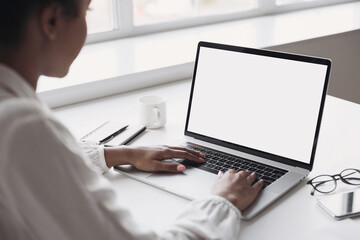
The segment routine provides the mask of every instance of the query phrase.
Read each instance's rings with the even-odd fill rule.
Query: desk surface
[[[118,118],[131,122],[136,121],[137,113],[137,98],[146,95],[160,95],[167,98],[168,116],[168,123],[164,128],[156,130],[148,130],[139,138],[131,143],[134,145],[172,144],[182,138],[185,122],[190,86],[190,80],[185,80],[169,84],[128,93],[57,109],[54,114],[73,132],[76,137],[80,137],[88,131],[105,121]],[[324,212],[317,204],[316,198],[322,196],[321,194],[310,195],[311,187],[306,185],[306,179],[252,220],[242,222],[242,230],[240,239],[282,239],[301,239],[304,234],[316,235],[319,231],[325,233],[329,230],[341,233],[343,229],[347,227],[355,233],[360,233],[360,229],[351,227],[360,223],[360,218],[335,221]],[[348,167],[360,168],[360,105],[329,96],[328,95],[326,102],[315,161],[313,170],[308,178],[324,173],[335,174]],[[189,201],[180,197],[153,187],[128,178],[112,170],[106,175],[113,183],[121,199],[118,200],[129,209],[140,224],[159,230],[173,220]],[[342,192],[353,188],[340,183],[336,192]]]

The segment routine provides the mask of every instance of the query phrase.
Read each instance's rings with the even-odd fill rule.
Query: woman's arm
[[[199,163],[204,162],[203,156],[206,156],[202,153],[185,148],[165,146],[151,147],[134,147],[123,146],[117,147],[105,148],[105,157],[106,163],[109,168],[118,165],[130,164],[140,170],[147,171],[157,171],[178,172],[183,171],[187,168],[185,166],[175,162],[171,163],[167,162],[161,162],[161,160],[176,158],[185,158]]]

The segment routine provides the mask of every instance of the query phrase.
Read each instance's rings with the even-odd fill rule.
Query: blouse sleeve
[[[104,146],[96,144],[96,143],[86,141],[82,141],[78,143],[83,152],[85,156],[84,160],[90,165],[93,167],[95,171],[102,174],[106,173],[110,168],[107,166],[104,153]]]
[[[190,240],[195,239],[236,239],[240,229],[240,213],[231,203],[220,197],[211,197],[207,199],[191,202],[179,217],[162,232],[158,233],[142,227],[135,222],[126,208],[121,206],[121,197],[117,196],[110,182],[100,174],[93,170],[88,165],[83,152],[69,132],[59,123],[51,119],[44,119],[32,116],[18,120],[16,124],[7,135],[9,140],[6,149],[7,162],[6,175],[2,177],[2,186],[9,186],[4,190],[7,194],[2,194],[2,199],[7,205],[12,217],[19,223],[17,227],[21,227],[24,238],[28,239],[32,236],[37,239],[125,239],[129,240],[180,239]],[[101,154],[101,149],[89,146],[86,151],[90,159],[98,159]],[[91,163],[103,169],[102,163]]]
[[[236,207],[222,197],[216,196],[212,196],[206,199],[191,202],[183,212],[177,219],[174,225],[171,225],[164,233],[164,239],[238,239],[240,232],[240,221],[241,213]]]

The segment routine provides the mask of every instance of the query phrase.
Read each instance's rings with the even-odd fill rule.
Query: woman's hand
[[[263,186],[263,180],[255,182],[256,178],[255,174],[248,171],[244,171],[236,172],[235,170],[229,169],[225,174],[221,172],[219,177],[212,189],[212,194],[221,196],[223,197],[232,203],[241,211],[247,208],[256,198]]]
[[[185,148],[178,147],[164,146],[159,146],[157,147],[130,147],[108,148],[105,149],[105,157],[108,167],[111,167],[117,165],[129,164],[135,167],[140,170],[147,171],[157,171],[176,172],[180,172],[184,171],[187,167],[176,162],[162,162],[162,160],[176,158],[183,158],[200,163],[204,161],[203,157],[205,156],[204,154],[196,151]]]

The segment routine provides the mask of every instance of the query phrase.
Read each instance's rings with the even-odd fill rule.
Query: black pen
[[[126,130],[126,128],[130,125],[127,125],[123,127],[117,131],[113,133],[107,137],[106,137],[98,142],[100,143],[98,144],[103,144],[110,141],[112,139],[118,135],[122,132]]]

